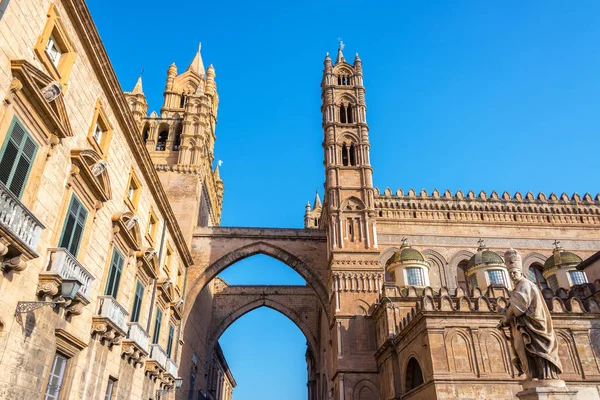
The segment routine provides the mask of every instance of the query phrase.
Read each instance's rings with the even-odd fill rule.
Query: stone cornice
[[[161,212],[168,222],[168,229],[186,267],[193,264],[192,256],[177,222],[150,156],[145,147],[132,113],[127,103],[121,87],[117,78],[87,6],[83,0],[66,0],[62,2],[77,33],[80,41],[84,47],[98,79],[105,92],[108,101],[121,128],[121,132],[126,139],[141,171],[144,176]]]

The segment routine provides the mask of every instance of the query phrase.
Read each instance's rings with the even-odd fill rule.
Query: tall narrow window
[[[180,100],[180,108],[184,108],[185,106],[186,99],[186,95],[184,94],[182,94]]]
[[[353,143],[350,146],[349,152],[350,164],[351,166],[355,166],[357,165],[356,160],[356,149]]]
[[[172,358],[172,351],[174,335],[174,328],[172,324],[169,324],[169,332],[167,346],[167,351],[166,349],[167,356],[168,358]]]
[[[76,258],[83,234],[84,227],[88,212],[77,198],[73,194],[69,207],[63,229],[59,246],[66,249]]]
[[[157,307],[155,318],[154,330],[153,335],[152,342],[153,344],[157,344],[159,340],[161,327],[163,313],[161,309]]]
[[[115,378],[111,377],[109,377],[106,394],[105,396],[105,400],[111,400],[113,399],[113,395],[115,391],[116,387],[116,383],[117,381]]]
[[[544,289],[548,287],[546,280],[543,276],[542,271],[543,267],[539,264],[534,264],[529,267],[529,280],[537,284],[537,285],[540,289],[540,290]]]
[[[45,390],[44,400],[58,400],[60,394],[64,379],[68,358],[59,353],[56,353],[54,358],[49,377],[46,392]]]
[[[349,160],[348,153],[348,149],[345,143],[342,146],[342,162],[343,166],[348,166]]]
[[[406,373],[406,390],[407,392],[419,386],[424,383],[423,375],[420,366],[415,358],[411,358],[408,363]]]
[[[346,109],[343,103],[340,106],[340,121],[341,123],[345,123],[347,122],[346,115]]]
[[[462,287],[466,292],[469,292],[469,283],[466,277],[466,273],[465,273],[468,261],[469,260],[462,260],[457,266],[457,285],[458,287]]]
[[[470,288],[473,289],[478,287],[477,281],[477,277],[475,273],[474,275],[471,276],[470,281]]]
[[[144,143],[146,143],[149,137],[149,127],[145,127],[143,131],[142,136]]]
[[[352,104],[349,103],[346,110],[347,114],[347,123],[353,123],[353,109]]]
[[[123,256],[114,248],[111,261],[108,277],[105,290],[105,295],[110,296],[116,299],[117,297],[121,277],[123,268],[124,260]]]
[[[560,288],[559,285],[558,280],[556,275],[551,275],[553,276],[548,277],[547,282],[550,288],[555,292]]]
[[[182,128],[181,125],[179,125],[176,130],[173,145],[173,150],[178,152],[181,141]]]
[[[15,195],[20,198],[32,166],[37,149],[37,145],[26,131],[21,123],[15,117],[10,126],[6,139],[0,152],[0,181]]]
[[[141,310],[144,292],[144,286],[138,279],[136,282],[136,287],[134,297],[132,310],[131,315],[131,322],[139,322],[139,318]]]
[[[348,236],[351,241],[354,241],[354,225],[353,220],[352,218],[348,218],[347,223]]]

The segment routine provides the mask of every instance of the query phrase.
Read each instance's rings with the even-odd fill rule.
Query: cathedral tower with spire
[[[193,229],[197,226],[214,226],[220,224],[224,186],[219,174],[219,166],[215,165],[214,150],[219,99],[215,80],[216,74],[212,64],[205,69],[200,46],[186,70],[180,74],[174,62],[167,70],[163,104],[158,115],[155,110],[147,117],[148,105],[142,87],[141,76],[132,91],[125,94],[131,109],[138,124],[141,134],[187,240],[191,240]]]
[[[324,135],[325,192],[322,210],[312,210],[311,219],[305,219],[305,225],[319,220],[319,227],[326,231],[328,240],[329,282],[332,294],[330,303],[332,350],[334,354],[332,375],[335,386],[335,392],[340,394],[340,400],[358,382],[364,379],[377,380],[377,367],[372,356],[374,341],[366,318],[369,306],[377,300],[379,289],[384,277],[380,266],[375,218],[374,195],[370,157],[369,129],[366,119],[365,89],[363,85],[362,63],[357,53],[352,64],[347,62],[343,53],[344,43],[340,42],[335,62],[327,55],[324,62],[324,71],[321,85],[322,93],[322,124]]]

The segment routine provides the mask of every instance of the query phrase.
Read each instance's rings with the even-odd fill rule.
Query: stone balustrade
[[[36,249],[39,241],[41,232],[44,228],[43,224],[38,220],[2,182],[0,182],[0,229],[5,232],[3,236],[13,236],[21,243],[14,243],[18,250],[29,253],[29,258],[37,257]]]
[[[150,354],[149,359],[156,362],[164,369],[166,369],[167,361],[168,358],[166,353],[159,344],[153,344],[151,345],[150,346]]]
[[[167,374],[171,375],[173,377],[177,377],[178,375],[178,365],[170,358],[167,360],[166,367]]]
[[[46,272],[59,275],[63,279],[77,279],[82,285],[78,292],[78,294],[82,295],[86,300],[90,299],[91,286],[94,278],[65,248],[49,248],[49,261]]]
[[[111,296],[98,296],[98,310],[97,315],[100,317],[106,318],[119,328],[121,331],[126,332],[128,331],[127,320],[127,316],[130,314]]]
[[[140,348],[146,352],[148,352],[149,347],[150,343],[150,336],[143,328],[139,323],[135,322],[126,323],[129,327],[127,335],[127,339],[135,342]]]

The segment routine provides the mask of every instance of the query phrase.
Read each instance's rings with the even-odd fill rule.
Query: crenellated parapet
[[[394,195],[390,189],[386,188],[382,195],[378,189],[375,189],[375,207],[378,218],[397,220],[424,220],[453,221],[485,223],[521,223],[541,225],[550,224],[575,224],[600,225],[600,193],[594,197],[587,193],[583,197],[576,193],[569,197],[565,192],[559,196],[552,193],[548,196],[541,191],[536,197],[530,191],[523,196],[519,191],[511,196],[507,191],[500,195],[494,190],[489,196],[486,192],[482,191],[477,195],[473,191],[469,191],[466,195],[460,190],[453,194],[447,189],[443,194],[436,189],[430,195],[424,188],[419,194],[412,188],[406,194],[399,188]]]

